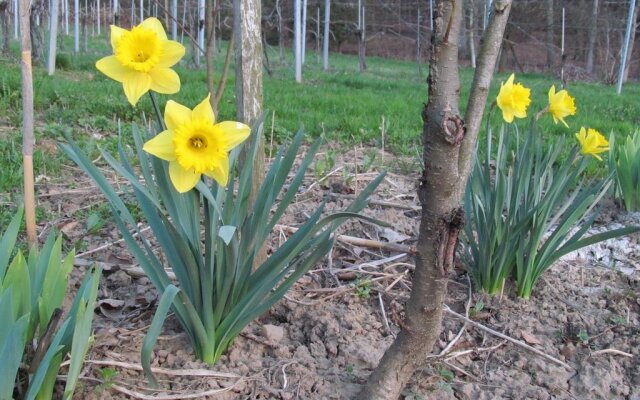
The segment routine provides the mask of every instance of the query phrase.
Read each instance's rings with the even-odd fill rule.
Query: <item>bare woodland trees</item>
[[[358,398],[362,400],[396,400],[418,366],[425,362],[427,356],[440,332],[448,275],[452,268],[459,234],[465,222],[462,200],[475,152],[477,138],[490,84],[511,6],[511,0],[494,0],[491,23],[485,33],[466,114],[463,120],[459,110],[458,45],[464,11],[460,0],[439,0],[434,14],[435,30],[432,37],[428,84],[428,103],[423,112],[423,155],[424,169],[418,190],[422,211],[411,296],[405,308],[406,317],[401,331],[392,345],[387,351]]]

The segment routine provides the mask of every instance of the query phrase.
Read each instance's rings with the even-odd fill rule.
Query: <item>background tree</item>
[[[488,92],[511,6],[511,0],[495,0],[490,24],[485,32],[464,121],[459,112],[459,94],[460,90],[458,56],[458,47],[464,10],[461,0],[439,0],[435,12],[435,30],[432,36],[428,84],[428,102],[423,112],[423,173],[419,183],[418,194],[422,209],[411,294],[405,308],[406,317],[400,332],[363,389],[358,398],[362,400],[396,399],[419,365],[426,363],[426,357],[440,333],[444,300],[447,292],[448,273],[452,271],[459,233],[466,222],[462,205],[463,196],[475,154],[477,139]]]
[[[4,56],[9,56],[10,52],[9,47],[10,36],[9,29],[10,20],[9,13],[9,4],[8,0],[0,0],[0,36],[2,37],[2,41],[0,45],[0,53]]]

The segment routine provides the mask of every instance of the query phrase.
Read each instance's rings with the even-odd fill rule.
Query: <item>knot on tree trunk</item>
[[[442,131],[444,134],[444,139],[452,145],[457,146],[461,143],[465,136],[466,128],[462,119],[459,115],[452,113],[448,111],[445,111],[442,121]]]

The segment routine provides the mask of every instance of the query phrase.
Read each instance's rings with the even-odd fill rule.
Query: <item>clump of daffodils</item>
[[[554,149],[549,149],[535,121],[545,114],[550,114],[556,124],[561,122],[568,127],[565,118],[576,114],[575,100],[566,89],[558,91],[552,85],[548,93],[548,105],[536,115],[527,135],[521,140],[512,124],[515,118],[525,118],[531,101],[529,89],[520,83],[516,83],[513,73],[506,83],[502,83],[496,102],[507,125],[500,133],[497,152],[488,151],[484,157],[478,157],[465,194],[465,207],[469,220],[465,230],[469,260],[469,269],[478,287],[490,294],[501,293],[507,279],[514,279],[518,297],[529,298],[539,278],[556,261],[565,254],[590,244],[638,231],[638,227],[620,228],[584,238],[595,217],[590,214],[599,199],[606,193],[612,183],[611,177],[590,179],[583,174],[590,161],[588,154],[601,161],[600,155],[609,149],[609,144],[605,137],[595,129],[582,127],[575,135],[577,141],[564,162],[559,159],[568,136],[559,138]],[[487,148],[492,149],[493,135],[490,126],[487,133]]]
[[[377,223],[381,222],[358,214],[366,207],[369,197],[384,178],[382,173],[368,184],[343,212],[325,213],[324,203],[301,224],[296,232],[262,262],[262,252],[276,225],[292,202],[320,146],[319,140],[312,144],[304,157],[298,157],[306,135],[302,130],[295,135],[289,145],[280,147],[259,187],[253,186],[254,162],[261,147],[262,119],[255,120],[253,131],[246,124],[233,121],[217,122],[208,95],[192,109],[171,100],[167,101],[163,116],[159,107],[154,107],[159,129],[151,132],[142,131],[134,125],[131,130],[137,160],[130,160],[126,151],[120,146],[120,159],[102,150],[103,158],[126,180],[152,233],[153,241],[143,234],[137,220],[116,190],[70,136],[61,147],[96,183],[111,206],[114,220],[131,252],[161,295],[157,310],[142,347],[141,358],[142,369],[153,382],[150,368],[152,351],[169,310],[176,315],[188,336],[197,357],[210,364],[215,363],[247,325],[281,299],[292,285],[330,252],[335,240],[335,231],[347,218],[358,217]],[[121,83],[128,101],[133,105],[148,91],[155,103],[153,92],[168,94],[179,92],[181,80],[172,69],[184,54],[184,47],[168,39],[159,19],[149,18],[129,31],[112,25],[111,41],[114,54],[97,61],[97,68],[111,78]],[[239,147],[251,135],[252,143],[245,147],[241,164]],[[173,271],[173,278],[167,272],[167,266]]]

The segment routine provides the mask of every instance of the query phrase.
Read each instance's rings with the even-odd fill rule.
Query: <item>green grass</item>
[[[271,135],[271,117],[275,116],[273,135],[276,141],[286,141],[302,125],[311,137],[323,136],[326,140],[349,144],[380,145],[382,117],[387,121],[385,142],[388,149],[402,155],[416,156],[420,154],[421,110],[427,99],[426,80],[427,67],[423,66],[420,77],[415,62],[368,57],[368,72],[358,73],[357,57],[331,53],[329,73],[322,71],[313,52],[308,52],[302,84],[294,82],[291,58],[279,61],[276,49],[269,49],[273,76],[264,75],[264,107],[268,113],[265,128],[266,136]],[[34,67],[35,104],[38,140],[60,138],[63,130],[70,129],[74,136],[89,147],[94,142],[108,148],[114,147],[119,118],[125,133],[131,121],[142,122],[142,115],[152,116],[152,107],[147,97],[143,97],[136,108],[130,106],[125,98],[120,84],[110,80],[95,70],[95,61],[111,52],[105,37],[91,38],[88,52],[77,55],[72,54],[72,37],[67,37],[60,53],[66,67],[50,78],[42,67]],[[571,128],[553,124],[548,115],[539,122],[551,141],[562,135],[572,136],[582,126],[593,127],[608,135],[612,130],[623,137],[640,126],[640,84],[626,84],[622,96],[616,96],[614,86],[594,84],[572,83],[568,89],[576,98],[578,114],[567,119]],[[4,171],[12,171],[0,178],[0,193],[12,191],[20,186],[20,161],[21,85],[17,43],[11,43],[15,58],[0,60],[0,151]],[[186,57],[177,69],[182,79],[182,91],[174,96],[160,96],[161,108],[169,97],[191,108],[206,96],[206,75],[203,69],[196,70],[188,66],[189,61]],[[548,87],[560,83],[547,76],[538,74],[518,74],[516,80],[531,88],[533,102],[530,109],[532,114],[546,105]],[[220,105],[218,120],[235,119],[234,77],[232,72]],[[49,173],[56,173],[64,159],[46,156],[41,153],[36,155],[36,168],[40,171],[46,166]],[[461,69],[461,98],[464,107],[473,76],[473,70]],[[489,97],[490,101],[494,99],[500,84],[508,76],[504,74],[495,77]],[[216,81],[221,71],[224,53],[222,48],[216,58]],[[496,127],[500,122],[500,116],[495,112],[491,121]],[[530,122],[526,120],[516,122],[524,130]]]

